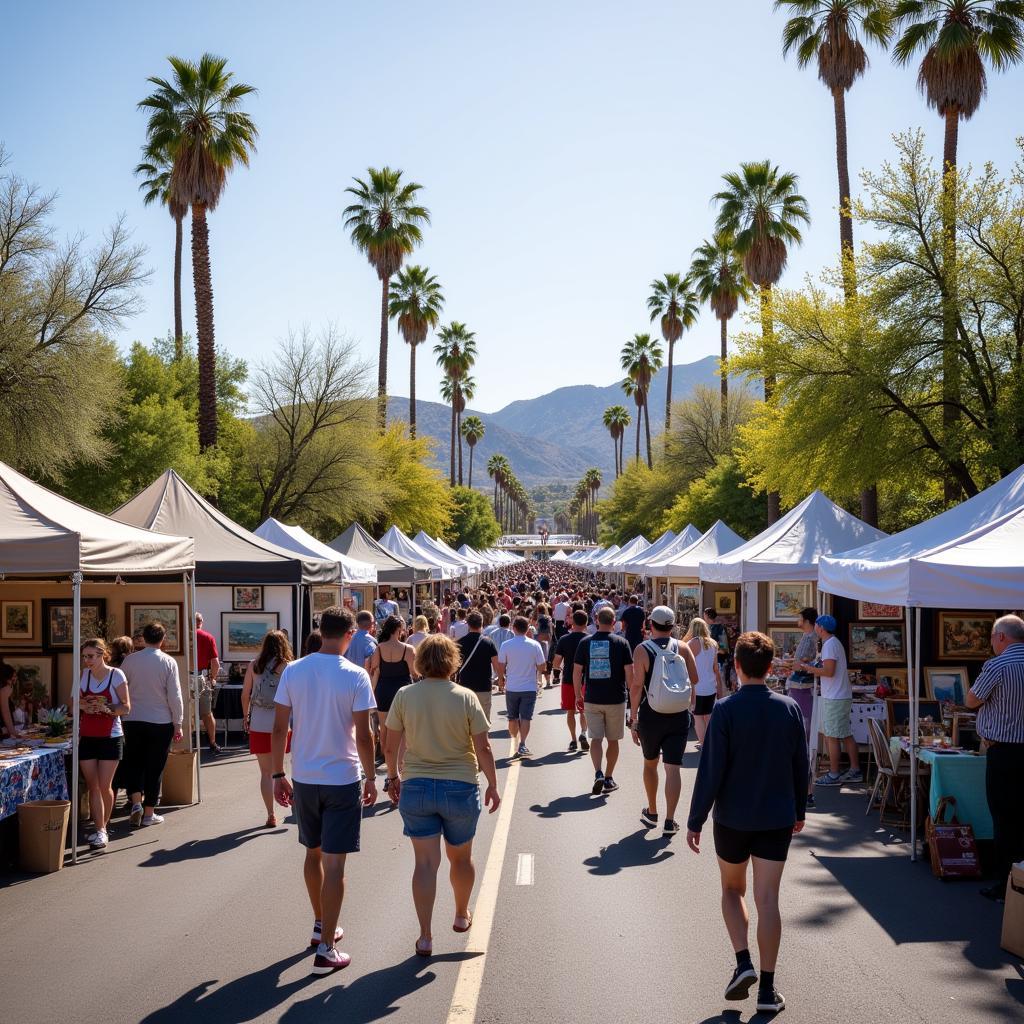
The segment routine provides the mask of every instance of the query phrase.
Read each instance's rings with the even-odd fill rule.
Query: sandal
[[[416,939],[415,950],[416,954],[422,957],[432,957],[432,940],[430,939],[425,940],[421,939]]]
[[[473,915],[471,914],[465,917],[456,916],[453,926],[453,932],[460,933],[468,932],[471,927],[473,919]],[[465,926],[461,927],[459,925],[459,921],[466,921]]]
[[[264,826],[266,828],[273,828],[277,827],[278,822],[276,816],[270,815],[267,819]]]

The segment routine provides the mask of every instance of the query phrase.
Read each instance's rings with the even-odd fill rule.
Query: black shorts
[[[713,830],[716,853],[721,859],[733,864],[745,863],[751,856],[766,860],[786,862],[793,833],[791,825],[783,828],[763,830],[736,830],[715,821]]]
[[[706,716],[712,714],[716,700],[716,694],[708,695],[697,695],[695,705],[695,714],[701,716]]]
[[[323,785],[302,783],[295,780],[293,784],[293,804],[296,813],[300,843],[307,848],[319,848],[326,854],[344,854],[358,852],[360,848],[361,804],[361,784],[357,782],[347,785]]]
[[[79,738],[79,761],[88,760],[121,761],[123,756],[123,737],[83,737]]]
[[[690,712],[663,715],[643,707],[638,718],[638,734],[644,760],[656,760],[660,756],[665,764],[680,766],[682,762],[688,737],[691,721]]]

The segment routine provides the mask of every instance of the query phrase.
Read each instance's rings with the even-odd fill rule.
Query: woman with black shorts
[[[723,888],[722,913],[736,956],[736,967],[724,993],[727,1000],[743,1000],[758,977],[748,949],[748,916],[745,901],[747,863],[753,861],[754,893],[758,914],[758,942],[761,965],[757,1011],[778,1012],[786,1003],[774,985],[776,962],[781,936],[779,889],[792,835],[804,829],[808,765],[802,713],[794,700],[771,691],[763,683],[775,656],[772,641],[764,634],[749,631],[738,638],[734,654],[740,689],[717,704],[709,724],[691,800],[687,841],[693,852],[700,853],[701,830],[713,806],[715,844]]]
[[[386,719],[395,695],[399,689],[413,681],[416,648],[402,641],[404,623],[400,617],[392,615],[387,617],[381,625],[377,635],[378,645],[370,660],[370,675],[375,697],[379,732],[379,742],[382,753],[386,748],[387,732]],[[403,760],[404,750],[403,746],[399,751],[399,762]],[[388,793],[389,786],[386,780],[383,792]]]

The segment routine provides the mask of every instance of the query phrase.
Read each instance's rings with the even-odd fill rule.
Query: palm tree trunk
[[[388,333],[389,315],[388,309],[390,276],[382,280],[381,317],[381,326],[378,361],[378,425],[381,432],[386,428],[387,412]]]
[[[468,486],[472,490],[473,463],[474,457],[475,442],[474,444],[470,444],[469,461]]]
[[[618,443],[616,435],[613,430],[611,433],[611,438],[613,442],[613,446],[615,470],[615,476],[617,480],[619,476],[618,449]]]
[[[727,319],[723,317],[720,321],[720,388],[721,396],[720,429],[721,434],[724,440],[728,427],[728,392],[727,353],[728,337]]]
[[[175,244],[173,280],[174,329],[175,347],[175,360],[180,361],[184,354],[184,336],[182,316],[181,282],[182,270],[183,230],[183,217],[175,216]]]
[[[848,151],[845,103],[845,89],[838,87],[832,90],[834,106],[836,141],[836,152],[839,192],[839,220],[844,293],[849,300],[856,292],[856,282],[853,261],[854,251],[850,180],[848,161]]]
[[[205,206],[196,203],[192,208],[192,259],[197,331],[199,416],[198,421],[200,450],[205,450],[217,444],[218,435],[217,418],[216,367],[211,269],[209,255],[209,234]]]
[[[651,433],[649,415],[649,404],[645,396],[643,407],[645,429],[647,460],[648,468],[653,469],[652,453],[651,448]]]
[[[668,361],[666,389],[665,433],[667,434],[670,428],[671,418],[671,409],[673,386],[673,363],[674,341],[669,340],[668,345]]]
[[[409,424],[410,438],[415,439],[416,433],[416,344],[410,344],[410,388],[409,411]]]
[[[637,407],[636,434],[635,462],[640,463],[640,435],[641,429],[642,407]]]
[[[960,400],[960,372],[957,348],[957,307],[958,303],[956,225],[957,195],[957,159],[959,110],[952,106],[945,111],[943,213],[945,289],[943,299],[943,381],[942,385],[943,407],[943,442],[948,454],[952,454],[957,446],[958,405]],[[957,501],[961,495],[961,487],[953,475],[946,473],[944,481],[944,497],[948,504]]]
[[[760,308],[763,342],[763,347],[770,359],[774,335],[772,311],[772,292],[771,285],[760,287]],[[767,496],[768,512],[768,525],[775,523],[779,519],[780,509],[780,499],[777,491],[770,491]],[[767,371],[764,376],[764,398],[766,405],[772,401],[775,385],[775,374]]]
[[[462,424],[461,418],[462,414],[460,410],[457,415],[456,433],[458,446],[458,484],[461,488],[463,484],[463,437],[461,428]]]
[[[457,394],[455,394],[453,388],[451,422],[450,453],[450,486],[455,487],[455,457],[456,435],[456,416]]]

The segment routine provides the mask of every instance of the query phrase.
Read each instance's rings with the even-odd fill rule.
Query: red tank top
[[[102,714],[90,714],[83,711],[80,717],[80,736],[85,737],[108,738],[114,734],[115,726],[119,726],[119,717]],[[81,694],[82,698],[90,696],[105,696],[108,702],[112,705],[119,703],[113,684],[115,674],[113,670],[108,673],[103,690],[96,691],[91,688],[91,671],[87,671],[84,687]]]

